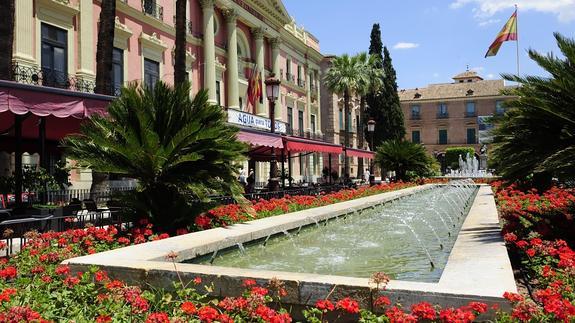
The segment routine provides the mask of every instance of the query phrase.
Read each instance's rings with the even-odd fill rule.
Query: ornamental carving
[[[264,36],[264,28],[260,27],[255,27],[257,28],[252,28],[252,34],[254,38],[254,39],[258,40],[262,40]]]
[[[216,0],[200,0],[200,6],[204,9],[213,9],[215,5]]]
[[[238,12],[232,9],[224,9],[222,12],[226,22],[235,24],[237,22]]]

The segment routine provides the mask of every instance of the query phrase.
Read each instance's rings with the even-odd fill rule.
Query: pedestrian
[[[242,168],[240,171],[239,175],[238,180],[243,187],[244,187],[244,189],[247,184],[245,170]]]
[[[249,174],[247,178],[247,182],[246,191],[248,193],[253,193],[255,184],[255,174],[253,169],[250,169]]]
[[[363,176],[364,174],[364,179],[365,183],[370,183],[370,179],[371,173],[370,175],[369,169],[366,168],[364,173]]]

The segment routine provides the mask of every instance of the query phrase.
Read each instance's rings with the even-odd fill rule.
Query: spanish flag
[[[255,112],[257,101],[261,99],[262,93],[261,74],[259,71],[258,66],[255,66],[248,81],[248,87],[247,91],[248,97],[248,109],[250,104],[253,107]]]
[[[518,37],[517,32],[517,8],[512,16],[511,16],[494,41],[489,48],[485,56],[485,57],[494,56],[497,54],[503,42],[508,41],[517,41]]]

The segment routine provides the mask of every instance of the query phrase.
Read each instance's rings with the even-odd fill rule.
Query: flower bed
[[[355,189],[347,189],[332,193],[315,196],[301,195],[303,196],[287,196],[283,198],[267,200],[261,199],[257,201],[252,201],[245,204],[232,204],[218,207],[211,210],[206,213],[196,217],[195,222],[196,229],[203,230],[261,218],[293,212],[316,207],[324,206],[336,203],[401,189],[407,188],[416,185],[412,183],[397,182],[388,184],[384,183],[373,186],[365,186]]]
[[[529,291],[528,295],[506,294],[505,297],[513,303],[513,311],[509,314],[501,313],[501,321],[513,320],[539,322],[575,322],[575,252],[572,248],[575,237],[575,225],[573,218],[575,195],[573,190],[554,187],[540,194],[534,189],[523,191],[513,185],[505,187],[500,183],[493,183],[503,223],[504,237],[510,251],[516,258],[520,269],[526,278]]]

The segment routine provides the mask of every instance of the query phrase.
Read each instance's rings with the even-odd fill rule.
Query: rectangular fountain
[[[109,272],[110,276],[143,286],[148,285],[170,289],[177,276],[172,263],[164,257],[171,252],[178,253],[177,268],[183,278],[189,280],[199,276],[208,284],[214,283],[212,296],[238,296],[243,290],[242,283],[247,277],[263,284],[273,277],[284,281],[289,294],[284,302],[296,305],[311,305],[331,293],[331,298],[354,297],[364,308],[373,309],[372,301],[382,294],[405,306],[422,300],[445,306],[461,306],[472,300],[505,305],[502,295],[506,291],[517,292],[510,263],[505,246],[500,234],[497,212],[491,188],[486,185],[472,185],[468,183],[454,185],[426,185],[249,222],[225,228],[219,228],[77,258],[66,261],[74,270],[85,270],[88,266],[96,265]],[[384,272],[393,277],[385,290],[377,290],[369,277],[376,272]]]

